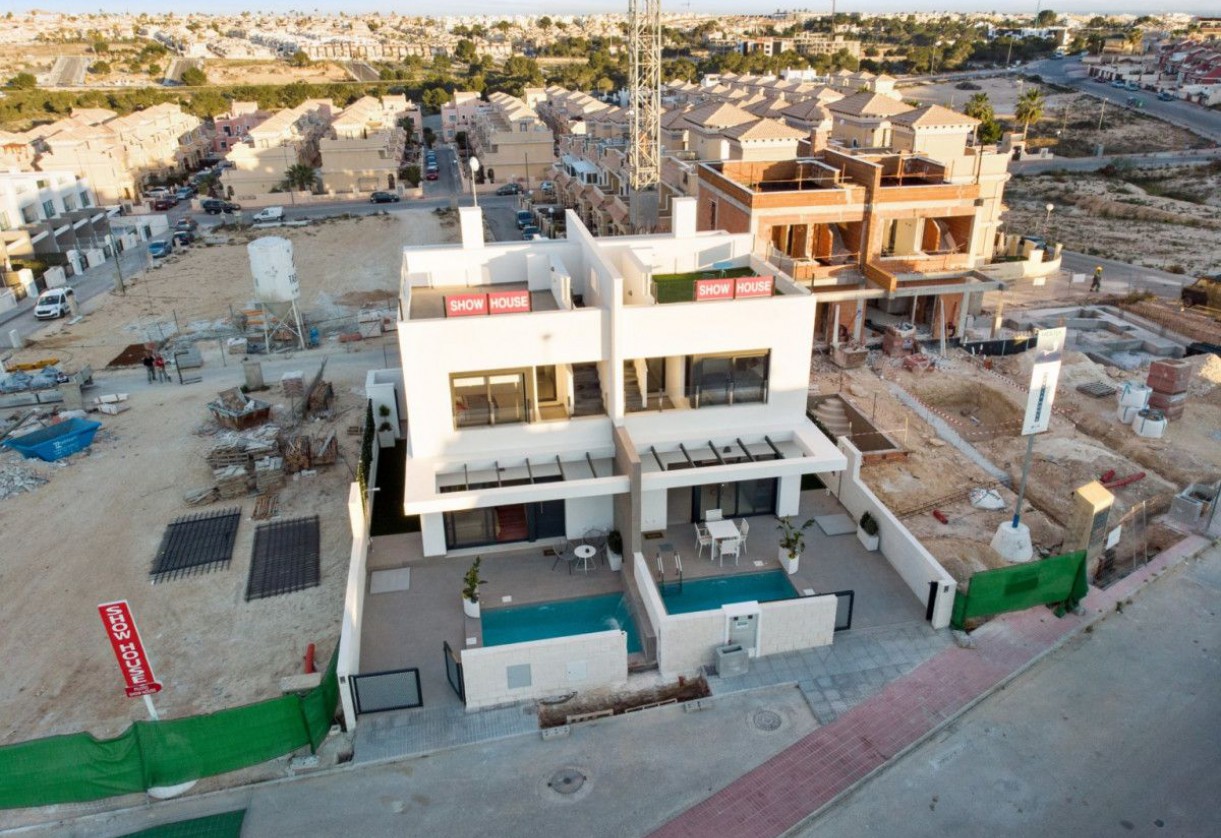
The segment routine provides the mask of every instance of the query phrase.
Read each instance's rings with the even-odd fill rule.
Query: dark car
[[[177,231],[181,231],[194,232],[198,227],[198,223],[193,218],[185,217],[178,220],[175,224],[174,229]]]
[[[426,173],[425,178],[430,181],[434,181],[439,179],[439,175],[437,171],[431,170]]]
[[[522,229],[534,223],[534,219],[532,213],[528,210],[518,210],[516,213],[516,225],[518,229]]]
[[[534,225],[527,225],[522,230],[522,240],[531,240],[536,236],[540,234],[540,228]]]
[[[399,202],[400,198],[397,194],[384,191],[372,192],[370,199],[371,203],[390,203]]]
[[[184,186],[177,189],[174,194],[178,201],[187,200],[193,197],[197,194],[197,190],[192,186]]]
[[[1157,98],[1162,101],[1172,101],[1176,98],[1173,94],[1166,91],[1162,91],[1158,93]]]
[[[500,196],[515,195],[521,194],[522,190],[521,184],[513,183],[500,186],[496,191],[496,195]]]
[[[190,246],[196,239],[194,233],[189,230],[178,230],[173,233],[172,240],[174,244],[184,246]]]
[[[153,211],[165,211],[169,210],[174,206],[174,202],[170,199],[166,198],[159,198],[151,201],[151,207]]]
[[[231,213],[240,210],[241,206],[235,203],[217,199],[209,199],[202,202],[202,208],[209,214]]]

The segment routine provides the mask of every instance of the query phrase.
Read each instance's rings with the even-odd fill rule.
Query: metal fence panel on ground
[[[953,628],[961,630],[968,619],[1024,609],[1037,605],[1061,603],[1067,608],[1074,607],[1088,592],[1085,550],[1022,564],[975,573],[971,578],[968,591],[956,593],[951,624]]]

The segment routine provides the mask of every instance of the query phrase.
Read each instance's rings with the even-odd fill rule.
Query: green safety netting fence
[[[156,826],[123,836],[123,838],[240,838],[242,826],[246,810],[234,811]]]
[[[968,591],[956,593],[951,622],[953,628],[961,630],[968,619],[1024,609],[1037,605],[1060,604],[1057,614],[1074,607],[1088,592],[1085,551],[1078,551],[1023,564],[975,573],[970,580]]]
[[[56,736],[0,747],[0,808],[29,807],[92,800],[178,784],[242,768],[288,754],[307,745],[314,751],[329,733],[338,701],[337,656],[333,656],[319,686],[303,696],[289,695],[210,714],[162,721],[137,721],[116,738],[100,740],[87,733]]]

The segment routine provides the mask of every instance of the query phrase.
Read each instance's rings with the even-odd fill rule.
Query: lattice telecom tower
[[[657,227],[661,165],[660,140],[661,92],[661,0],[629,0],[629,46],[630,56],[629,79],[631,147],[629,157],[630,179],[630,220],[634,233],[652,233]]]

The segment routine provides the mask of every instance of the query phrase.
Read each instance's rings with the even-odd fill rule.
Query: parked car
[[[174,227],[175,231],[183,231],[194,232],[198,227],[198,222],[190,217],[185,217],[180,219],[176,222]]]
[[[1126,85],[1126,89],[1130,91],[1138,91],[1142,89],[1138,82],[1128,81]]]
[[[532,213],[528,210],[518,210],[516,213],[516,225],[518,229],[522,229],[534,223],[534,219]]]
[[[500,196],[517,195],[521,194],[522,188],[520,184],[514,183],[508,183],[497,188],[496,195]]]
[[[69,315],[72,310],[71,305],[75,298],[73,289],[65,286],[44,291],[38,298],[34,310],[34,314],[37,319],[48,319],[57,318]]]
[[[151,241],[149,247],[149,253],[154,258],[165,258],[173,252],[173,245],[172,241],[167,240]]]
[[[1127,105],[1135,109],[1141,109],[1145,107],[1145,101],[1141,97],[1131,96],[1126,99]]]
[[[282,221],[284,218],[284,208],[281,206],[270,206],[258,211],[251,219],[256,223]]]
[[[175,196],[179,201],[188,200],[197,194],[197,190],[192,186],[184,186],[177,189],[175,193]]]
[[[177,230],[173,233],[172,240],[174,244],[186,247],[194,243],[196,236],[191,230]]]
[[[394,193],[383,191],[376,191],[371,194],[370,201],[373,203],[394,203],[400,201],[400,196]]]
[[[163,187],[155,187],[147,189],[144,193],[145,197],[151,199],[166,198],[170,197],[170,189]]]
[[[209,214],[231,213],[241,210],[241,206],[238,204],[218,199],[207,199],[202,202],[201,207]]]
[[[549,180],[545,180],[540,183],[539,189],[546,193],[554,193],[555,189],[555,185],[553,181]]]
[[[1173,94],[1167,91],[1162,91],[1158,93],[1157,98],[1162,101],[1173,101],[1177,98]]]
[[[527,241],[531,240],[536,236],[540,234],[540,229],[536,226],[532,224],[522,227],[522,239]]]
[[[435,170],[428,170],[425,175],[426,180],[433,181],[438,180],[439,176],[438,172]]]
[[[151,207],[153,211],[168,211],[174,206],[174,202],[167,198],[157,198],[151,202]]]
[[[1127,86],[1125,82],[1117,79],[1110,84],[1114,88],[1123,89]]]

